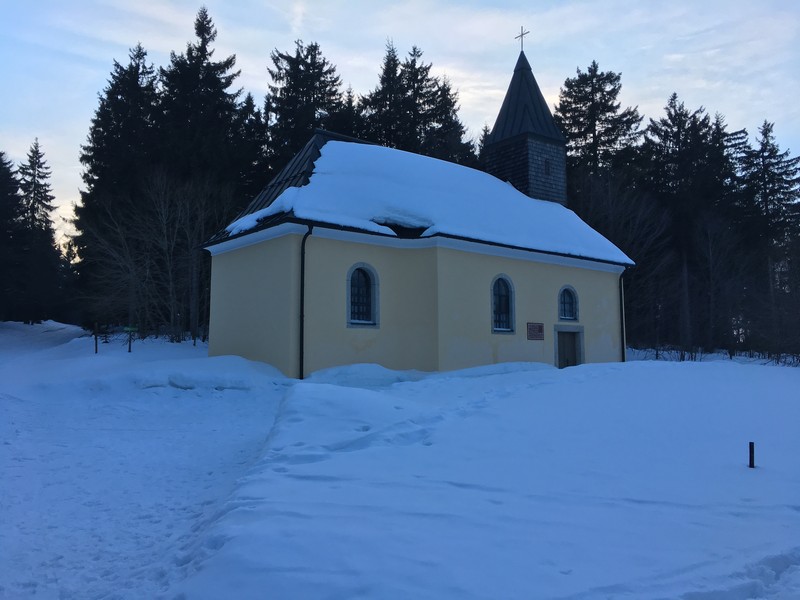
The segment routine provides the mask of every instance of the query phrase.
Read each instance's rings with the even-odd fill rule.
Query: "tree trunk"
[[[681,288],[679,321],[680,331],[681,359],[684,360],[684,352],[692,352],[692,333],[689,284],[688,263],[685,251],[681,258],[681,273],[680,282]]]
[[[196,247],[190,250],[190,299],[189,303],[190,317],[190,325],[192,340],[195,345],[198,336],[199,320],[199,307],[200,301],[199,296],[200,258],[198,254],[202,251]]]

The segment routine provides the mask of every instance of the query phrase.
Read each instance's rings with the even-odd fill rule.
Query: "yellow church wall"
[[[209,336],[209,355],[214,356],[231,354],[268,363],[290,376],[296,376],[298,362],[299,318],[298,314],[299,296],[299,259],[301,235],[287,235],[212,256],[211,293],[211,312]]]
[[[375,236],[339,233],[317,228],[306,242],[304,376],[323,368],[364,362],[377,363],[392,369],[446,370],[511,361],[557,362],[557,329],[581,332],[580,362],[619,361],[622,356],[618,272],[578,268],[574,259],[545,258],[562,264],[551,264],[526,260],[531,253],[490,249],[491,255],[449,247],[445,241],[425,240],[362,243],[376,240]],[[301,234],[293,233],[213,255],[209,355],[234,354],[269,363],[291,377],[299,376],[299,323]],[[348,277],[353,267],[364,265],[377,277],[378,326],[372,327],[349,325]],[[492,332],[492,283],[501,274],[513,284],[513,333]],[[558,319],[558,296],[563,286],[571,286],[578,298],[578,320],[564,321]],[[544,325],[544,340],[527,340],[528,322]]]
[[[482,255],[441,247],[438,252],[439,334],[439,369],[445,370],[510,361],[530,361],[556,364],[556,327],[583,331],[582,362],[620,361],[621,357],[618,273],[591,270],[564,265],[546,264],[502,256]],[[514,299],[512,314],[514,322],[513,333],[492,332],[492,286],[496,276],[505,276],[512,284]],[[558,317],[558,296],[563,286],[571,286],[578,296],[578,321],[561,321]],[[527,322],[544,324],[544,340],[527,340]]]
[[[306,257],[305,375],[319,369],[357,363],[377,363],[392,369],[416,369],[432,371],[437,369],[436,310],[436,271],[435,248],[402,248],[373,245],[312,235],[308,238]],[[378,325],[374,327],[353,326],[348,324],[348,276],[352,267],[361,262],[378,277]]]

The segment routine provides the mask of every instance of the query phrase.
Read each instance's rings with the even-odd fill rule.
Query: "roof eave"
[[[397,239],[431,239],[437,237],[485,245],[495,247],[573,259],[582,260],[621,267],[625,269],[635,266],[635,262],[624,262],[530,247],[507,244],[452,234],[438,232],[428,236],[421,236],[417,238],[403,238],[366,229],[310,219],[297,218],[293,213],[282,213],[262,222],[256,227],[203,245],[202,248],[207,250],[213,246],[288,223],[306,226],[318,227],[333,230],[365,234],[378,237]]]

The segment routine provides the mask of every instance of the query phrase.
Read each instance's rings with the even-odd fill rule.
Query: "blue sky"
[[[778,143],[797,157],[800,150],[800,4],[792,0],[674,0],[670,2],[633,0],[587,1],[485,1],[406,0],[400,3],[359,0],[282,1],[278,0],[206,0],[205,4],[218,29],[217,57],[235,54],[242,73],[237,85],[261,98],[267,90],[269,53],[274,49],[289,50],[295,39],[318,42],[326,58],[335,64],[345,85],[351,84],[356,93],[365,93],[375,86],[387,39],[391,39],[402,55],[417,44],[438,75],[447,75],[460,94],[461,118],[475,137],[485,123],[493,124],[519,51],[519,26],[530,31],[524,49],[551,108],[565,79],[597,59],[601,69],[622,73],[622,105],[637,105],[644,116],[659,118],[672,91],[692,109],[702,106],[725,115],[730,129],[747,128],[752,137],[765,118],[774,122]],[[193,37],[193,20],[203,0],[39,0],[32,2],[1,0],[3,17],[0,23],[0,147],[15,163],[23,159],[33,139],[38,137],[53,172],[53,186],[61,216],[68,216],[81,188],[79,153],[114,59],[124,63],[130,47],[141,41],[155,65],[167,65],[170,51],[181,52]]]

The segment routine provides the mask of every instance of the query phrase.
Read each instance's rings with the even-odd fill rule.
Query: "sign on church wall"
[[[544,323],[537,323],[527,322],[527,339],[536,341],[537,340],[544,340]]]

